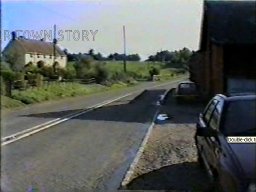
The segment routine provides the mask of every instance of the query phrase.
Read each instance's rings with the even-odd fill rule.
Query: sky
[[[16,31],[18,35],[33,39],[39,39],[45,37],[45,41],[52,41],[53,35],[53,26],[56,25],[56,37],[61,48],[65,48],[71,53],[87,53],[89,49],[94,49],[96,53],[99,52],[106,56],[112,53],[123,53],[124,48],[123,37],[123,26],[125,26],[126,42],[126,50],[127,54],[131,54],[138,53],[144,59],[158,51],[165,50],[175,51],[186,47],[192,50],[198,50],[200,34],[200,30],[202,14],[202,0],[79,0],[73,1],[69,0],[47,0],[35,1],[2,0],[2,24],[1,28],[2,44],[3,49],[11,38],[11,31]]]

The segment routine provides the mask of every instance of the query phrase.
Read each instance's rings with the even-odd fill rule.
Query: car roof
[[[181,81],[183,82],[179,82],[179,84],[196,84],[194,82],[190,81]]]
[[[256,94],[248,93],[239,93],[237,94],[225,95],[221,94],[217,94],[215,97],[215,98],[222,99],[228,102],[230,101],[245,100],[256,100]]]

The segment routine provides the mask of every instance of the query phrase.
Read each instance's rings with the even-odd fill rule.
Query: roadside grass
[[[164,68],[160,70],[160,74],[161,76],[160,81],[164,81],[162,82],[178,78],[182,76],[189,76],[188,72],[182,73],[180,73],[177,69],[171,68]]]
[[[166,68],[164,63],[162,62],[143,62],[127,61],[127,70],[128,74],[129,74],[136,78],[136,77],[142,80],[148,80],[150,76],[149,71],[151,67],[155,67],[155,68],[159,69],[161,78],[161,81],[165,81],[170,80],[179,76],[183,74],[179,72],[183,69],[171,68]],[[117,72],[123,72],[123,62],[121,61],[107,61],[106,64],[105,63],[107,69],[109,70],[110,74],[113,74]]]
[[[126,66],[127,71],[127,75],[137,80],[146,80],[150,79],[150,75],[149,72],[152,66],[158,69],[159,69],[163,81],[172,79],[174,77],[178,74],[178,70],[174,68],[167,68],[165,67],[165,63],[161,62],[153,62],[141,61],[143,62],[137,61],[127,61]],[[125,76],[124,72],[124,68],[123,61],[101,61],[99,62],[104,63],[107,70],[109,74],[109,79],[115,79],[116,76],[121,77]],[[70,62],[70,64],[74,64],[76,62]],[[121,81],[124,78],[120,78]]]
[[[160,82],[168,81],[174,79],[179,78],[181,74],[178,74],[174,69],[168,68],[164,68],[164,64],[160,62],[154,62],[156,63],[148,62],[135,62],[127,61],[127,74],[123,73],[123,61],[108,61],[104,62],[106,67],[109,72],[110,76],[117,76],[116,80],[111,80],[104,85],[94,84],[83,84],[72,82],[54,82],[53,84],[45,85],[41,87],[30,88],[23,91],[14,90],[11,98],[5,97],[1,97],[2,102],[1,107],[4,108],[13,108],[21,106],[28,104],[40,103],[45,101],[62,99],[63,98],[81,96],[106,91],[113,91],[128,87],[137,85],[139,83],[135,80],[149,80],[149,69],[153,66],[159,69],[161,77]],[[128,77],[131,76],[132,78]]]
[[[152,66],[153,66],[161,70],[164,64],[160,62],[153,63],[151,62],[145,62],[127,61],[126,67],[127,69],[127,73],[134,77],[138,79],[148,79],[150,76],[149,71]],[[121,61],[109,61],[105,62],[106,67],[109,71],[110,75],[112,75],[115,73],[119,73],[123,72],[124,68],[123,62]]]
[[[1,108],[13,108],[25,106],[25,104],[20,101],[4,96],[1,95]]]
[[[107,90],[107,87],[103,86],[93,85],[85,85],[77,83],[57,83],[51,85],[43,86],[39,88],[33,88],[22,91],[13,91],[13,95],[12,98],[16,100],[18,100],[25,104],[30,104],[37,103],[50,100],[54,100],[62,98],[80,96],[89,94],[105,90]]]
[[[41,87],[39,88],[32,88],[22,91],[13,91],[13,93],[12,98],[5,97],[6,100],[7,98],[11,101],[16,101],[24,105],[27,104],[31,104],[38,103],[50,100],[55,100],[70,97],[82,96],[105,91],[112,91],[130,86],[134,86],[132,85],[121,82],[117,82],[119,83],[115,83],[110,86],[105,86],[97,84],[90,84],[86,85],[77,83],[58,83]],[[17,105],[6,104],[1,107],[5,108],[9,108],[19,106]],[[9,107],[4,107],[7,106]]]

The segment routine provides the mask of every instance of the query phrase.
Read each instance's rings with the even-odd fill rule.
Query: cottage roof
[[[13,41],[15,41],[24,48],[25,52],[28,53],[34,53],[46,55],[53,55],[53,43],[49,42],[41,41],[43,40],[38,40],[22,38],[18,38]],[[65,56],[65,54],[56,44],[56,56]]]
[[[256,1],[213,1],[207,0],[204,4],[204,9],[202,26],[201,43],[201,49],[206,46],[206,38],[209,37],[212,42],[223,44],[256,44]]]

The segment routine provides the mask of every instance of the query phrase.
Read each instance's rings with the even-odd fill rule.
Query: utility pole
[[[54,72],[56,72],[56,68],[55,64],[56,58],[56,46],[57,42],[56,35],[56,25],[54,25],[54,31],[53,46],[53,62]]]
[[[123,61],[124,67],[124,71],[126,74],[127,69],[126,71],[126,41],[125,30],[125,26],[123,26],[123,34],[124,48],[124,57]]]

